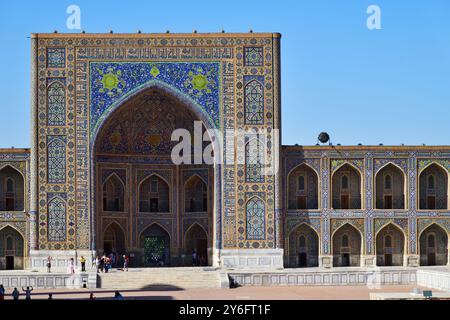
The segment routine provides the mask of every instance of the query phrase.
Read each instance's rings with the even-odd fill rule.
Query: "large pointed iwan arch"
[[[94,142],[91,146],[91,150],[96,150],[92,148],[95,144],[95,139],[97,138],[98,134],[108,118],[125,103],[133,99],[143,93],[151,89],[156,89],[172,97],[182,104],[188,107],[191,112],[200,120],[201,120],[207,129],[218,129],[211,118],[203,108],[191,98],[177,89],[161,81],[155,79],[135,89],[118,99],[106,110],[103,113],[99,119],[98,123],[94,125],[90,132],[91,142]]]
[[[214,178],[209,180],[215,185],[208,187],[213,193],[213,203],[207,206],[213,210],[212,216],[213,226],[210,237],[212,238],[213,250],[213,264],[217,264],[218,259],[217,254],[216,255],[221,236],[220,227],[215,224],[220,224],[221,208],[220,197],[222,187],[221,178],[221,151],[222,142],[219,135],[212,135],[210,130],[216,129],[216,125],[208,115],[204,109],[188,96],[163,82],[154,80],[136,89],[118,100],[107,109],[99,119],[97,123],[92,125],[90,135],[90,169],[91,193],[96,194],[99,182],[98,175],[97,157],[96,153],[101,143],[101,137],[105,131],[103,129],[107,127],[110,119],[126,108],[132,104],[134,100],[143,96],[148,92],[160,93],[173,101],[173,103],[192,115],[192,119],[197,119],[202,121],[204,127],[208,132],[214,141],[212,144],[214,159]],[[91,236],[93,249],[102,249],[96,247],[99,242],[95,233],[98,232],[97,211],[98,204],[94,201],[91,201],[91,212],[94,214],[91,217]],[[131,190],[129,186],[135,187],[137,183],[135,178],[129,180],[129,173],[127,173],[127,190]],[[174,201],[174,192],[170,191],[170,202]],[[169,183],[170,188],[177,181],[171,178]],[[174,205],[173,211],[179,207]],[[169,157],[167,161],[170,161],[170,152]],[[162,180],[168,181],[162,177]]]

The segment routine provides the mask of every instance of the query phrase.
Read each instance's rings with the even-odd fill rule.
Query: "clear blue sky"
[[[450,142],[450,1],[446,0],[307,0],[274,0],[270,1],[254,0],[138,1],[62,0],[48,1],[0,0],[0,36],[2,44],[0,52],[1,73],[0,82],[0,147],[28,147],[30,143],[30,49],[29,34],[35,32],[74,32],[66,29],[66,9],[71,3],[81,7],[82,28],[89,32],[136,32],[139,28],[144,32],[191,32],[194,28],[201,32],[214,32],[224,29],[228,32],[246,32],[251,28],[256,32],[282,32],[282,96],[283,144],[315,144],[319,132],[328,130],[334,144],[415,144],[444,145]],[[367,30],[366,25],[366,9],[372,3],[381,7],[382,30]]]

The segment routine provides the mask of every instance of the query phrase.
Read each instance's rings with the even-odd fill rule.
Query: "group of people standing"
[[[109,256],[104,255],[100,258],[98,255],[94,260],[94,263],[96,267],[97,271],[108,273],[109,271],[115,263],[115,255],[111,253]]]
[[[92,262],[92,268],[96,268],[96,270],[107,273],[113,266],[116,266],[117,260],[116,256],[113,252],[108,255],[104,255],[100,258],[99,256],[95,257]],[[75,274],[76,268],[75,259],[70,257],[67,267],[67,272],[70,274]],[[129,258],[126,254],[122,256],[123,262],[123,270],[128,272]],[[53,260],[52,256],[48,256],[46,262],[47,272],[51,274],[51,271]],[[86,272],[86,259],[83,255],[79,259],[81,267],[81,272]]]
[[[94,260],[93,265],[96,266],[97,271],[108,273],[109,271],[112,267],[117,265],[117,258],[115,254],[111,253],[107,256],[108,255],[104,255],[100,258],[98,255]],[[123,267],[122,271],[128,271],[129,259],[128,255],[123,255],[122,257],[123,263]]]
[[[30,300],[31,298],[31,292],[33,291],[33,287],[32,287],[26,286],[28,287],[22,287],[22,290],[25,294],[25,298],[26,300]],[[11,294],[14,300],[19,300],[20,293],[18,289],[15,287]],[[4,286],[0,284],[0,301],[3,301],[5,296],[5,290]]]
[[[111,254],[101,256],[97,256],[93,259],[92,264],[92,268],[96,268],[97,271],[107,273],[111,270],[112,267],[116,267],[118,265],[117,256],[115,253],[109,253]],[[192,253],[192,266],[203,266],[207,264],[206,260],[204,256],[198,253],[195,248]],[[67,270],[69,274],[75,274],[76,267],[74,258],[70,258],[68,265]],[[129,256],[124,254],[121,258],[122,258],[123,267],[122,271],[128,271],[129,261],[130,261]],[[83,255],[79,259],[81,267],[81,272],[86,272],[86,259]],[[51,272],[53,258],[50,256],[48,256],[46,265],[48,274]]]
[[[76,268],[75,263],[75,259],[74,258],[70,258],[67,268],[67,272],[70,274],[75,274],[75,270]],[[50,255],[49,257],[48,255],[46,265],[48,274],[49,273],[51,273],[52,263],[53,259]],[[86,260],[83,255],[80,258],[81,272],[86,272]]]

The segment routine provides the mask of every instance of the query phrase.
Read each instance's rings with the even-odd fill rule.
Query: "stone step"
[[[228,279],[225,273],[211,269],[193,268],[159,268],[151,269],[132,270],[128,272],[120,271],[114,271],[110,273],[99,273],[100,285],[101,289],[142,289],[154,287],[169,287],[174,289],[197,288],[215,288],[228,287]]]

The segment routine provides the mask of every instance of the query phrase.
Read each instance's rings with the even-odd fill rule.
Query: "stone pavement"
[[[181,289],[173,287],[161,288],[163,287],[156,287],[152,289],[135,291],[133,290],[126,290],[120,291],[125,299],[150,300],[218,300],[222,299],[227,300],[369,300],[371,292],[412,292],[413,288],[428,289],[420,286],[382,286],[374,288],[370,288],[366,286],[346,286],[313,286],[309,287],[305,286],[279,287],[241,287],[233,289],[218,289],[214,288],[198,289]],[[53,293],[53,299],[88,299],[90,292],[94,292],[96,299],[111,299],[114,295],[114,291],[97,289],[93,290],[85,289],[74,290],[68,289],[56,289],[52,290],[46,289],[33,291],[32,299],[48,299],[48,293]],[[5,299],[11,299],[11,290],[8,290]],[[21,294],[21,300],[25,297]],[[436,289],[432,292],[439,292]]]

